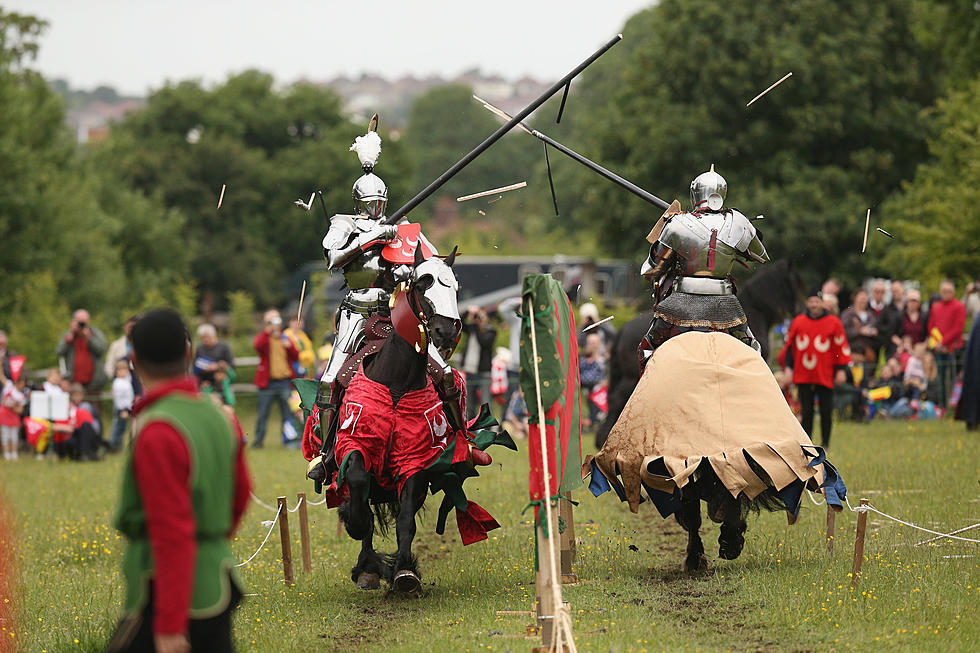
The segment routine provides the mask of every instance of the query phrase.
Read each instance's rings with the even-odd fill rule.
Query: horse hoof
[[[413,572],[409,570],[401,570],[396,573],[393,579],[393,586],[399,593],[409,596],[420,596],[422,587],[419,577]]]
[[[732,541],[725,541],[720,543],[719,552],[719,557],[723,559],[730,560],[737,559],[740,555],[744,546],[744,538],[740,537]]]
[[[356,583],[357,588],[363,590],[376,590],[380,589],[380,575],[375,573],[362,572],[358,577]]]
[[[683,566],[685,572],[692,573],[706,570],[708,566],[707,558],[702,554],[695,557],[686,559]]]

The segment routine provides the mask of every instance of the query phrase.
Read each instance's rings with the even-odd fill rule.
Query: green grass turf
[[[963,542],[913,548],[926,535],[870,514],[863,577],[857,590],[849,586],[856,515],[847,511],[837,516],[837,543],[833,555],[826,555],[825,510],[805,499],[800,522],[790,528],[782,513],[750,517],[745,551],[737,561],[717,560],[717,527],[708,522],[702,532],[711,564],[708,572],[692,577],[680,571],[686,537],[673,520],[662,520],[648,503],[635,516],[610,493],[596,499],[582,489],[575,514],[580,584],[564,588],[564,598],[570,603],[578,649],[601,651],[817,651],[828,650],[971,651],[980,649],[980,546]],[[424,598],[406,600],[380,592],[357,591],[348,577],[359,545],[338,533],[336,512],[311,507],[310,522],[314,562],[311,575],[301,572],[297,515],[290,514],[296,577],[294,586],[283,585],[277,528],[265,549],[241,572],[249,595],[235,617],[235,637],[240,651],[528,651],[536,640],[523,637],[528,616],[496,616],[498,610],[531,610],[533,602],[532,530],[522,510],[528,499],[525,442],[520,453],[492,449],[495,464],[467,484],[468,495],[489,510],[501,524],[488,541],[462,547],[451,516],[445,537],[433,534],[436,501],[427,506],[416,542],[425,588]],[[17,566],[16,625],[12,638],[23,651],[103,651],[123,599],[120,569],[123,544],[111,526],[121,470],[120,455],[95,464],[25,459],[0,466],[0,488],[15,517],[14,533],[0,535],[8,548],[12,538]],[[884,511],[934,529],[950,530],[980,521],[978,490],[978,439],[957,423],[878,422],[870,425],[836,424],[832,456],[849,486],[853,505],[862,496]],[[282,494],[295,506],[297,492],[312,490],[303,477],[305,463],[297,451],[282,449],[274,437],[264,450],[248,452],[257,495],[270,505]],[[232,545],[242,561],[257,550],[272,513],[253,503]],[[254,420],[254,410],[247,399],[241,409],[247,428]],[[394,550],[391,538],[378,548]]]

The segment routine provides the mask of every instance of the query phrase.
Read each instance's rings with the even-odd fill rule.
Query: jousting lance
[[[539,131],[530,128],[521,123],[521,129],[600,175],[628,190],[644,200],[656,206],[662,210],[667,210],[670,204],[626,179],[614,173]],[[475,95],[474,99],[481,103],[488,110],[502,118],[512,121],[514,120],[508,114]]]
[[[513,128],[560,90],[566,86],[586,68],[622,39],[622,34],[618,34],[522,110],[514,117],[487,138],[395,212],[384,220],[384,224],[391,225],[396,224],[399,220],[423,201]]]

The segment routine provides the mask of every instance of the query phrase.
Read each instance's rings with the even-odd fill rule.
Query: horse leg
[[[368,498],[370,479],[362,454],[357,450],[350,455],[346,474],[346,481],[350,497],[340,508],[340,516],[350,537],[361,542],[362,546],[356,563],[351,572],[351,578],[359,589],[370,590],[380,589],[380,579],[385,572],[382,558],[373,548],[374,517],[370,509]]]
[[[390,582],[395,589],[405,595],[418,596],[421,592],[421,584],[417,558],[412,553],[412,546],[416,531],[416,513],[422,507],[428,483],[423,473],[417,473],[407,480],[401,492],[399,513],[396,520],[396,537],[398,548],[392,567],[393,576]]]
[[[676,520],[688,534],[688,542],[684,567],[685,571],[692,572],[703,570],[707,567],[707,560],[704,554],[704,548],[699,533],[701,522],[700,500],[695,491],[690,491],[682,500],[681,509],[675,513]]]
[[[746,513],[739,501],[728,494],[722,506],[723,519],[720,530],[719,543],[719,557],[729,560],[735,560],[740,554],[744,545],[744,534],[747,528]]]

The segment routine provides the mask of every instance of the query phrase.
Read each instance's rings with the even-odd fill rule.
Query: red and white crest
[[[362,404],[348,401],[344,403],[342,417],[342,421],[338,430],[353,433],[355,429],[363,409]]]
[[[421,225],[417,223],[398,224],[398,234],[394,241],[387,245],[382,251],[383,258],[391,263],[402,264],[413,264],[416,248],[421,247],[424,258],[429,259],[434,253],[421,233]]]
[[[425,411],[424,415],[429,426],[432,438],[433,446],[443,449],[447,448],[450,433],[449,422],[443,411],[443,405],[441,401]]]

